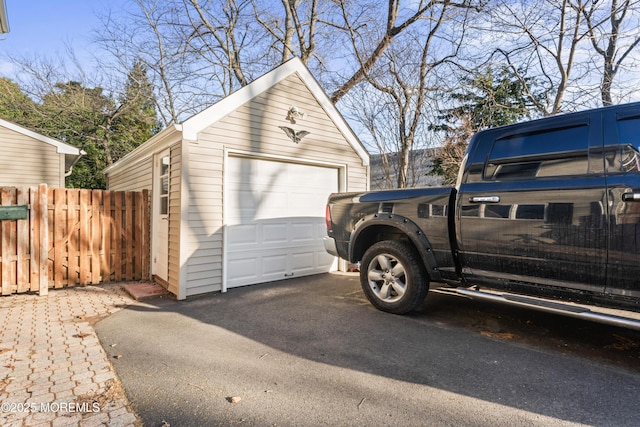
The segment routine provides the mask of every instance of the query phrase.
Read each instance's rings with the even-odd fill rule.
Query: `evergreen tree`
[[[53,89],[41,96],[41,102],[37,103],[30,100],[15,83],[5,79],[0,79],[0,88],[8,88],[0,93],[0,117],[82,149],[86,153],[75,165],[71,176],[67,178],[66,186],[74,188],[106,188],[103,170],[144,142],[160,130],[153,97],[153,87],[147,77],[145,68],[139,63],[135,63],[129,73],[127,81],[122,91],[123,95],[117,99],[107,95],[101,87],[89,88],[78,82],[72,81],[53,85]]]
[[[463,80],[466,91],[452,94],[449,98],[459,106],[449,109],[443,110],[441,115],[442,123],[430,129],[445,132],[445,143],[438,154],[434,159],[430,174],[442,176],[444,183],[450,184],[455,182],[461,160],[471,137],[477,132],[485,128],[494,127],[515,123],[521,120],[531,118],[532,105],[530,96],[525,93],[526,89],[533,86],[528,78],[525,83],[505,69],[496,74],[493,70],[489,69],[485,72]]]
[[[157,117],[153,93],[153,84],[149,81],[146,67],[138,60],[129,73],[124,93],[120,100],[121,114],[115,114],[111,125],[114,138],[111,142],[110,159],[110,164],[116,161],[150,138],[161,129],[161,125]]]

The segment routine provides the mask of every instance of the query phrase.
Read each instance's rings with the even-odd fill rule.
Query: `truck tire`
[[[383,311],[398,314],[405,314],[418,308],[426,297],[429,287],[429,278],[420,258],[413,248],[403,243],[395,241],[381,241],[371,246],[365,253],[361,261],[360,276],[361,285],[365,295],[372,305]]]

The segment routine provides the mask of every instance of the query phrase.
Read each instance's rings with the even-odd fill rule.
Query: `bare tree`
[[[122,76],[124,70],[128,70],[134,62],[141,62],[151,75],[155,88],[155,97],[157,104],[157,110],[164,125],[178,122],[181,117],[193,111],[193,107],[184,102],[184,98],[190,98],[190,91],[186,79],[189,74],[186,68],[190,63],[183,54],[184,46],[182,40],[173,36],[173,24],[178,18],[177,10],[169,5],[149,0],[135,0],[136,9],[124,11],[109,11],[102,16],[102,28],[96,33],[96,42],[111,55],[98,59],[103,72]]]
[[[438,112],[432,108],[433,100],[442,88],[443,80],[438,74],[439,69],[455,59],[465,38],[465,30],[469,9],[462,9],[443,4],[439,4],[430,8],[423,16],[418,25],[410,29],[382,54],[375,65],[362,75],[366,81],[358,88],[371,94],[371,89],[378,93],[376,105],[366,104],[362,106],[370,111],[364,114],[368,130],[373,134],[379,151],[383,152],[383,165],[388,173],[395,169],[395,186],[401,188],[413,185],[411,178],[411,169],[416,160],[411,157],[412,150],[418,146],[426,147],[430,144],[427,139],[429,123],[426,114],[430,112],[435,116]],[[343,102],[352,105],[354,100],[345,97]]]
[[[584,67],[586,63],[578,61],[579,45],[589,35],[583,26],[584,13],[584,5],[581,0],[574,2],[570,0],[557,1],[553,0],[522,0],[518,1],[506,0],[499,0],[498,6],[492,9],[495,26],[490,29],[496,36],[492,42],[500,45],[496,49],[514,74],[520,77],[526,92],[540,114],[544,116],[554,115],[562,111],[568,90],[573,90],[577,97],[580,93],[577,82],[589,74],[589,70]],[[530,86],[530,81],[542,82],[546,95],[542,100],[538,97],[535,88]],[[497,31],[503,34],[499,38]],[[535,79],[527,81],[531,76]]]
[[[581,9],[587,25],[588,34],[595,51],[603,60],[603,67],[600,88],[603,105],[609,105],[613,104],[612,90],[614,79],[627,59],[640,42],[640,11],[639,2],[628,0],[612,0],[608,8],[596,0],[590,0],[589,6]]]
[[[256,19],[268,33],[272,39],[271,49],[277,52],[282,63],[296,54],[307,65],[316,53],[317,43],[316,39],[320,22],[319,5],[321,1],[317,0],[304,1],[300,0],[281,0],[283,16],[279,15],[272,5],[265,6],[262,2],[252,0]]]
[[[370,22],[359,22],[353,19],[348,8],[352,3],[345,0],[337,0],[341,8],[343,22],[343,28],[348,32],[353,52],[359,67],[331,96],[332,101],[336,103],[355,86],[366,78],[376,64],[380,60],[395,38],[413,25],[429,19],[434,9],[443,9],[456,8],[480,10],[485,1],[463,0],[458,2],[447,0],[438,1],[434,0],[428,1],[422,0],[418,3],[416,11],[406,14],[406,10],[401,9],[401,0],[388,0],[383,34],[376,42],[361,33],[361,29],[365,28]],[[364,16],[358,12],[357,17]]]
[[[169,0],[162,2],[151,0],[135,0],[135,9],[121,15],[114,11],[105,17],[98,41],[115,58],[118,65],[112,71],[117,72],[135,61],[141,61],[153,75],[162,119],[165,124],[173,123],[199,111],[219,99],[250,83],[253,79],[295,55],[307,63],[316,56],[316,37],[322,26],[318,10],[319,0],[282,0],[280,9],[276,3],[267,5],[254,0]],[[325,0],[323,10],[330,9],[331,1]]]
[[[246,86],[249,82],[243,70],[242,53],[249,34],[246,27],[247,23],[243,21],[243,12],[251,4],[249,0],[242,1],[228,0],[217,2],[205,1],[204,8],[198,0],[185,0],[185,5],[193,8],[193,14],[189,7],[185,7],[191,28],[185,44],[202,59],[213,67],[223,69],[225,78],[222,87],[226,95],[231,93],[239,86]]]

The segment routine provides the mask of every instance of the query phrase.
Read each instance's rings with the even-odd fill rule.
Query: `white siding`
[[[342,191],[358,191],[367,189],[367,167],[362,165],[362,160],[355,152],[299,77],[294,74],[253,99],[201,132],[197,143],[189,143],[189,203],[188,210],[190,229],[188,241],[187,284],[187,295],[221,289],[222,284],[223,246],[223,164],[225,149],[296,159],[302,162],[339,164],[344,166],[348,174],[347,185]],[[306,130],[310,132],[299,144],[292,142],[278,126],[286,126],[298,130]],[[287,111],[294,105],[307,114],[305,119],[299,119],[293,124],[286,120]]]
[[[171,155],[169,209],[169,232],[168,251],[169,255],[168,266],[168,290],[177,295],[179,290],[180,254],[180,186],[182,171],[181,147],[182,143],[179,139],[181,135],[173,128],[169,128],[154,137],[123,158],[106,171],[108,186],[109,190],[122,191],[140,191],[144,189],[149,190],[150,197],[153,197],[154,155],[170,148]]]
[[[133,191],[152,190],[153,168],[153,157],[151,156],[135,164],[131,167],[123,170],[116,174],[112,174],[108,175],[108,189],[115,191]]]
[[[181,142],[172,146],[170,152],[171,163],[170,168],[169,212],[169,234],[168,251],[169,255],[168,266],[168,290],[175,295],[179,295],[180,273],[180,255],[181,247],[180,243],[181,223],[181,196],[182,165]]]
[[[57,153],[56,147],[7,128],[0,126],[0,173],[0,186],[30,186],[45,183],[50,187],[64,187],[64,155]]]

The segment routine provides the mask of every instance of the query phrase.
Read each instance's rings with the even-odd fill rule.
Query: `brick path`
[[[106,285],[50,290],[48,296],[42,296],[21,294],[0,298],[0,426],[46,426],[50,427],[73,426],[136,426],[141,424],[131,409],[109,360],[92,326],[95,322],[127,305],[136,303],[122,288],[121,284]]]

